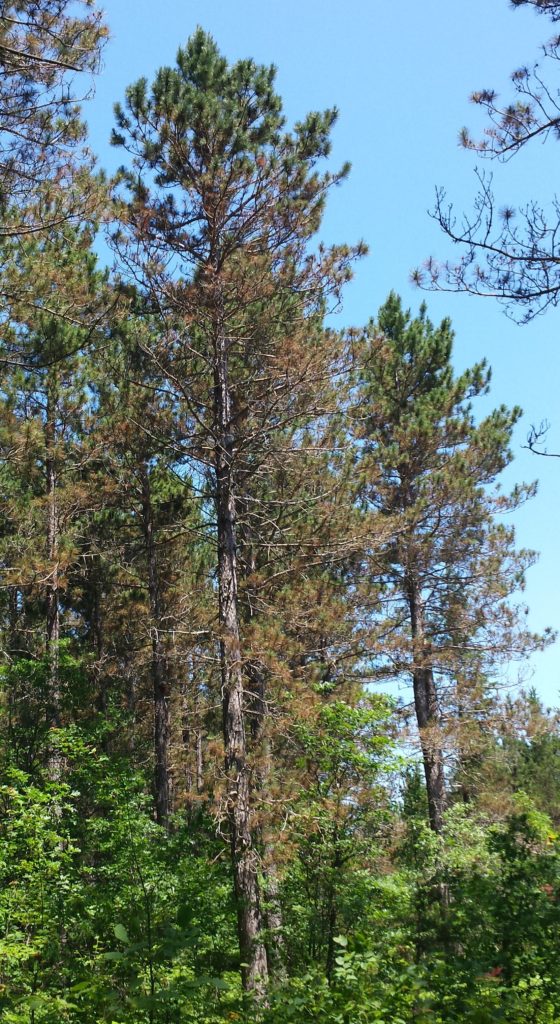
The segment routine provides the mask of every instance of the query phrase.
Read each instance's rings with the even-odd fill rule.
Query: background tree
[[[92,449],[86,441],[91,410],[87,388],[92,368],[84,351],[91,339],[91,331],[56,315],[58,299],[54,294],[49,308],[39,300],[30,319],[29,312],[34,306],[31,268],[40,260],[44,269],[43,281],[49,278],[52,285],[62,273],[71,276],[75,295],[92,312],[104,304],[105,278],[96,269],[95,258],[88,247],[89,236],[70,231],[63,247],[58,237],[44,244],[34,240],[26,244],[17,269],[26,283],[28,298],[19,320],[12,320],[4,334],[1,357],[7,367],[2,385],[2,471],[4,479],[2,510],[4,524],[3,569],[8,598],[6,628],[8,657],[12,663],[44,657],[46,678],[43,692],[33,692],[34,671],[30,670],[30,688],[16,694],[16,707],[26,715],[42,706],[44,727],[60,727],[67,697],[62,693],[59,669],[60,642],[65,631],[68,636],[78,627],[74,608],[68,594],[69,574],[82,555],[87,511],[93,498],[84,484],[85,468]]]
[[[434,216],[447,237],[464,248],[460,262],[427,260],[423,268],[414,271],[413,278],[420,286],[446,291],[463,291],[478,295],[491,296],[503,301],[514,317],[526,322],[560,301],[559,256],[557,246],[560,205],[554,197],[548,210],[535,200],[530,200],[517,211],[509,203],[497,205],[492,186],[492,176],[477,171],[480,186],[472,214],[457,216],[443,188],[437,188]],[[554,77],[560,55],[560,39],[554,35],[543,47],[541,59],[533,64],[520,66],[510,75],[515,98],[503,104],[494,88],[479,89],[471,95],[471,102],[485,110],[489,123],[481,140],[474,139],[466,128],[460,132],[461,145],[483,157],[506,162],[525,146],[559,137],[560,107]],[[555,0],[512,0],[512,7],[531,6],[554,22],[560,20],[559,6]]]
[[[480,805],[488,809],[488,813],[499,818],[506,810],[515,814],[519,794],[524,794],[531,799],[537,810],[546,814],[557,828],[559,823],[558,792],[560,764],[560,752],[558,738],[558,715],[554,710],[546,708],[533,690],[506,696],[495,719],[493,729],[488,731],[482,757],[468,767],[472,783],[472,791]]]
[[[441,832],[446,799],[445,746],[450,742],[457,750],[461,744],[456,734],[483,711],[490,675],[500,661],[526,652],[541,643],[524,628],[522,611],[509,604],[509,597],[523,584],[523,573],[533,559],[529,552],[515,552],[513,531],[494,521],[496,514],[517,507],[533,489],[520,486],[508,497],[490,489],[511,458],[508,443],[521,410],[501,407],[476,425],[469,400],[487,392],[491,375],[483,362],[455,378],[451,363],[453,334],[448,320],[435,329],[428,319],[424,306],[415,320],[402,307],[400,299],[392,293],[368,331],[354,414],[359,445],[357,457],[363,503],[392,520],[392,533],[387,545],[370,553],[370,574],[381,579],[392,625],[385,653],[398,671],[410,671],[413,683],[415,716],[421,743],[431,828]]]
[[[193,720],[197,701],[188,684],[193,649],[201,644],[206,648],[210,634],[209,613],[210,566],[199,497],[172,440],[180,436],[177,404],[146,350],[159,326],[146,310],[143,316],[136,314],[118,327],[109,350],[104,352],[96,381],[98,430],[103,449],[94,472],[115,517],[114,522],[100,522],[100,533],[93,538],[94,572],[86,575],[86,589],[95,585],[99,571],[108,583],[101,605],[102,616],[114,615],[117,603],[123,605],[120,613],[127,621],[128,640],[121,636],[121,654],[134,674],[137,692],[147,674],[151,677],[153,712],[154,789],[157,822],[168,825],[173,805],[174,782],[181,789],[172,764],[177,761],[177,732],[180,719],[187,730],[186,707],[191,707],[188,717]],[[115,621],[104,644],[114,643],[121,631]],[[115,675],[115,647],[107,659]],[[96,597],[90,596],[92,615],[98,607]],[[126,610],[129,598],[134,604],[128,617]],[[123,588],[119,599],[115,588],[118,584]]]
[[[7,0],[0,9],[0,55],[2,66],[0,93],[0,209],[2,216],[1,236],[19,235],[59,225],[70,218],[79,220],[96,190],[86,168],[80,171],[75,159],[76,146],[84,140],[84,129],[73,85],[83,73],[90,74],[98,69],[101,45],[106,33],[101,17],[92,0]]]

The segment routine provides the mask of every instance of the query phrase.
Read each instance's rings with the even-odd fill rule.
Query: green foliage
[[[169,1013],[181,1013],[181,1020],[211,1021],[221,1019],[221,1004],[234,1008],[239,998],[237,964],[231,916],[229,881],[221,866],[209,864],[204,847],[196,850],[182,827],[170,839],[152,822],[143,792],[144,780],[119,763],[96,751],[77,730],[63,730],[56,739],[64,765],[64,779],[32,781],[24,771],[7,767],[2,772],[0,840],[0,1005],[3,1019],[13,1024],[29,1020],[31,1012],[37,1022],[84,1021],[91,1019],[127,1021],[167,1021]]]
[[[489,1024],[497,1020],[515,1024],[551,1024],[559,1019],[560,1005],[557,976],[560,875],[560,846],[547,818],[526,803],[526,809],[491,829],[462,807],[447,816],[445,832],[439,841],[421,821],[428,846],[414,845],[422,861],[394,876],[369,895],[377,904],[378,916],[369,916],[364,904],[348,935],[335,935],[336,956],[330,984],[320,968],[304,971],[274,993],[268,1018],[272,1021],[319,1021],[325,1024],[350,1024],[355,1021],[406,1024],[413,1019],[432,1024]],[[443,906],[434,886],[437,879],[445,885],[446,898]],[[390,897],[383,907],[382,890]],[[424,900],[418,898],[419,886],[423,890]]]

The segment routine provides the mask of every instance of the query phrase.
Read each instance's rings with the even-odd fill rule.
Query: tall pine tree
[[[533,490],[521,485],[508,496],[501,493],[495,482],[511,460],[510,439],[521,410],[500,407],[477,424],[470,401],[488,391],[491,374],[483,361],[456,377],[451,362],[453,335],[449,320],[434,328],[423,305],[416,319],[403,309],[400,299],[392,293],[368,329],[355,409],[358,460],[364,506],[390,519],[392,537],[382,550],[370,550],[371,578],[381,583],[392,624],[386,654],[397,672],[409,672],[413,685],[414,710],[421,744],[431,828],[440,833],[447,801],[445,754],[461,748],[460,734],[482,711],[495,666],[511,657],[528,653],[542,642],[525,628],[523,610],[510,602],[510,597],[523,586],[525,569],[534,560],[531,553],[515,550],[513,529],[497,522],[498,513],[514,511]]]

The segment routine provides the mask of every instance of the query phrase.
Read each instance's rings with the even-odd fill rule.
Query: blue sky
[[[429,255],[452,256],[450,246],[426,211],[433,206],[434,185],[445,185],[458,210],[467,209],[476,192],[475,157],[458,147],[459,128],[484,124],[467,99],[473,89],[492,86],[507,96],[509,73],[517,66],[532,62],[553,26],[530,10],[511,11],[506,0],[427,0],[384,4],[375,0],[164,0],[106,0],[105,8],[111,35],[94,99],[86,105],[91,143],[103,166],[112,171],[123,157],[108,146],[113,106],[129,83],[174,61],[176,51],[198,24],[212,33],[228,59],[247,57],[278,67],[278,87],[290,122],[311,110],[336,105],[341,113],[334,135],[333,164],[352,161],[351,177],[331,198],[322,233],[326,241],[367,241],[371,253],[358,266],[338,319],[340,325],[365,323],[375,313],[392,288],[415,310],[424,296],[410,284],[410,271]],[[486,406],[520,404],[525,412],[514,439],[515,460],[506,480],[540,479],[538,496],[515,516],[519,544],[541,552],[539,564],[530,571],[526,593],[533,628],[560,627],[559,577],[560,460],[537,458],[522,449],[530,425],[546,418],[551,424],[549,449],[560,451],[560,411],[557,398],[560,385],[560,311],[552,310],[525,327],[510,322],[496,302],[459,295],[427,294],[429,314],[434,321],[450,315],[456,332],[455,363],[458,370],[485,356],[493,367],[493,390]],[[506,166],[494,166],[496,195],[514,205],[530,197],[549,200],[554,190],[556,145],[552,140],[521,153]],[[557,703],[560,686],[560,644],[531,660],[532,682],[549,703]]]

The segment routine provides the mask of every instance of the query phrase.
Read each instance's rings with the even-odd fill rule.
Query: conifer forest
[[[554,314],[560,295],[557,200],[549,215],[530,203],[522,221],[501,210],[484,175],[475,211],[457,227],[440,192],[434,213],[456,262],[427,261],[416,273],[418,303],[413,309],[393,290],[367,323],[341,328],[332,320],[367,243],[328,245],[322,238],[322,215],[350,169],[329,159],[336,110],[313,111],[294,124],[285,114],[274,69],[251,57],[231,62],[204,26],[181,40],[154,74],[130,83],[106,129],[122,167],[107,175],[89,147],[85,125],[89,91],[112,70],[102,53],[112,25],[92,0],[0,0],[0,1020],[14,1024],[560,1024],[560,716],[531,685],[503,685],[509,670],[555,642],[554,625],[538,633],[529,625],[522,588],[537,554],[518,545],[511,514],[536,497],[534,482],[510,484],[523,383],[510,406],[493,404],[487,360],[456,370],[452,321],[430,318],[430,290],[489,294],[521,321]],[[546,65],[513,72],[506,104],[490,89],[473,95],[488,125],[481,142],[465,134],[462,145],[486,158],[513,157],[536,136],[553,148],[560,121],[560,36],[546,43]],[[546,35],[559,30],[560,4],[551,0],[513,0],[532,11]],[[527,446],[543,455],[544,427],[536,426]]]

